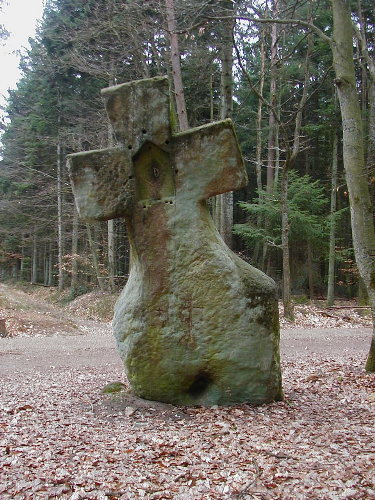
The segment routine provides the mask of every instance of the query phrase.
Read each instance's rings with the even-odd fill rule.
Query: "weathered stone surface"
[[[156,78],[109,88],[104,91],[108,114],[115,126],[120,148],[69,155],[70,171],[78,209],[83,217],[102,219],[125,216],[131,248],[131,270],[128,282],[116,305],[113,326],[119,349],[133,391],[143,398],[184,405],[224,405],[246,402],[258,404],[282,398],[279,356],[279,326],[275,283],[263,273],[244,262],[228,249],[215,228],[206,204],[207,197],[242,187],[248,182],[231,121],[226,120],[176,134],[170,132],[168,86],[167,78]]]

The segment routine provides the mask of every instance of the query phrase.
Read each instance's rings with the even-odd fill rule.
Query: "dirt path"
[[[83,319],[53,304],[6,285],[0,283],[0,317],[9,318],[10,328],[18,328],[16,337],[0,338],[0,374],[9,374],[15,371],[19,372],[36,370],[47,371],[59,368],[69,368],[111,366],[121,369],[121,364],[109,323]],[[281,353],[283,358],[292,360],[295,354],[319,354],[333,356],[337,354],[349,358],[353,354],[365,355],[369,346],[371,335],[371,328],[295,328],[282,330],[281,339]]]
[[[0,339],[0,374],[10,373],[13,371],[54,370],[58,367],[64,368],[95,367],[112,365],[120,368],[121,364],[117,352],[110,324],[81,318],[55,305],[4,284],[0,284],[0,317],[7,318],[11,329],[17,328],[17,336]],[[315,353],[334,356],[336,354],[351,356],[351,354],[366,353],[371,337],[371,328],[295,328],[282,330],[281,341],[281,352],[284,359],[293,359],[294,354],[311,354]]]
[[[103,366],[111,366],[121,369],[121,362],[117,353],[114,339],[108,325],[98,325],[98,331],[94,333],[82,334],[56,335],[49,337],[20,337],[0,339],[0,375],[9,374],[13,372],[48,371],[53,371],[59,368],[63,369],[76,368],[99,368]],[[283,330],[281,336],[281,354],[283,359],[291,361],[296,354],[309,356],[315,354],[333,357],[339,353],[340,358],[349,360],[352,355],[362,354],[364,359],[370,344],[371,329],[367,328],[359,329],[343,329],[337,329]]]

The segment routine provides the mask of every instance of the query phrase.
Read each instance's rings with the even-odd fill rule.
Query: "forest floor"
[[[364,364],[371,337],[370,321],[365,310],[353,310],[354,303],[340,303],[340,309],[325,309],[322,304],[298,306],[295,326],[282,321],[281,348],[285,401],[255,408],[245,404],[231,407],[187,408],[142,400],[129,394],[109,323],[98,320],[98,304],[102,310],[99,316],[109,319],[114,298],[91,293],[62,308],[46,297],[55,292],[42,288],[28,293],[0,283],[0,320],[4,318],[9,337],[0,338],[0,499],[9,499],[173,499],[179,500],[264,499],[375,499],[375,375],[364,372]],[[113,381],[121,381],[126,389],[115,395],[102,395],[102,388]]]

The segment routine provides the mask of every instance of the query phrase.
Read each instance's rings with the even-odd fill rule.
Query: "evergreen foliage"
[[[64,164],[65,155],[71,152],[106,147],[112,140],[99,92],[108,85],[170,73],[165,15],[161,1],[119,0],[48,0],[37,36],[20,62],[23,75],[16,89],[9,93],[6,124],[2,139],[0,170],[0,239],[2,251],[0,274],[2,280],[14,272],[21,278],[32,279],[33,264],[38,282],[57,284],[58,237],[60,233],[66,286],[89,287],[108,278],[108,230],[104,223],[89,228],[81,221],[75,222],[74,203]],[[331,188],[332,130],[342,130],[335,99],[331,49],[325,40],[314,36],[309,39],[306,27],[295,24],[278,25],[277,48],[274,63],[276,67],[276,95],[272,96],[271,23],[256,22],[260,18],[281,17],[310,21],[326,35],[332,36],[332,15],[329,1],[310,2],[279,0],[279,12],[273,10],[275,3],[235,0],[236,13],[244,18],[235,24],[234,101],[233,117],[251,181],[246,189],[235,194],[235,228],[237,251],[247,248],[256,264],[261,262],[259,247],[267,242],[269,255],[266,269],[275,279],[280,279],[281,259],[281,176],[293,150],[295,125],[303,92],[306,72],[306,54],[309,49],[307,102],[303,106],[299,149],[290,167],[287,200],[292,269],[292,290],[306,290],[306,256],[308,244],[312,247],[312,262],[317,286],[325,281],[327,272],[327,249],[330,215],[329,200]],[[175,0],[177,27],[180,44],[182,73],[190,126],[197,126],[219,118],[222,34],[225,24],[222,18],[231,12],[226,1],[202,3],[196,0]],[[356,43],[356,79],[368,141],[369,179],[374,186],[374,172],[371,157],[371,100],[371,81],[360,44]],[[337,254],[352,248],[347,191],[340,152],[338,160],[337,215],[341,223],[336,225]],[[366,35],[368,56],[374,60],[374,15],[372,2],[364,0],[352,3],[353,19]],[[115,221],[116,280],[120,286],[126,278],[129,252],[123,221]],[[277,156],[272,167],[276,183],[271,189],[268,185],[270,117],[274,113],[278,118]],[[337,268],[336,282],[345,282],[348,268],[356,281],[353,265],[342,262]],[[260,178],[262,189],[257,185],[256,150],[260,151]],[[8,254],[22,256],[17,260],[5,260]],[[259,127],[257,120],[260,101],[262,105]],[[91,244],[86,236],[90,230]]]
[[[297,247],[307,240],[313,243],[316,248],[323,248],[327,238],[328,222],[325,213],[327,205],[327,197],[324,189],[318,180],[314,182],[309,175],[300,176],[296,171],[291,171],[289,175],[290,182],[288,192],[288,207],[290,227],[290,244]],[[281,247],[281,203],[280,186],[274,193],[260,192],[252,203],[244,202],[239,202],[240,207],[249,215],[246,223],[234,225],[234,232],[245,240],[248,246],[253,247],[256,242],[267,243],[274,247]],[[263,220],[267,220],[269,224],[263,227],[259,227],[259,216]]]

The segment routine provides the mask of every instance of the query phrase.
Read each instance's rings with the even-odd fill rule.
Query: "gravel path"
[[[54,370],[58,367],[65,368],[96,367],[104,366],[121,368],[122,364],[117,353],[110,323],[84,319],[56,305],[4,284],[0,284],[0,317],[11,317],[18,325],[22,324],[24,329],[14,337],[0,338],[0,375],[14,372],[45,371]],[[318,354],[332,356],[336,354],[349,358],[353,354],[361,354],[365,357],[369,348],[371,336],[371,329],[366,327],[356,328],[283,328],[281,336],[281,357],[286,360],[293,360],[293,356],[297,354],[305,355]],[[28,321],[32,326],[27,330]]]
[[[78,335],[59,335],[48,337],[20,337],[0,339],[0,376],[14,372],[49,371],[59,368],[66,369],[70,368],[99,367],[103,366],[121,368],[121,362],[117,353],[114,339],[108,324],[98,324],[98,332]],[[286,360],[292,360],[295,354],[303,355],[320,354],[332,356],[336,354],[349,359],[353,354],[361,354],[365,357],[370,344],[371,334],[371,328],[351,329],[347,328],[333,329],[319,329],[295,329],[282,331],[281,340],[281,350],[282,358]]]

